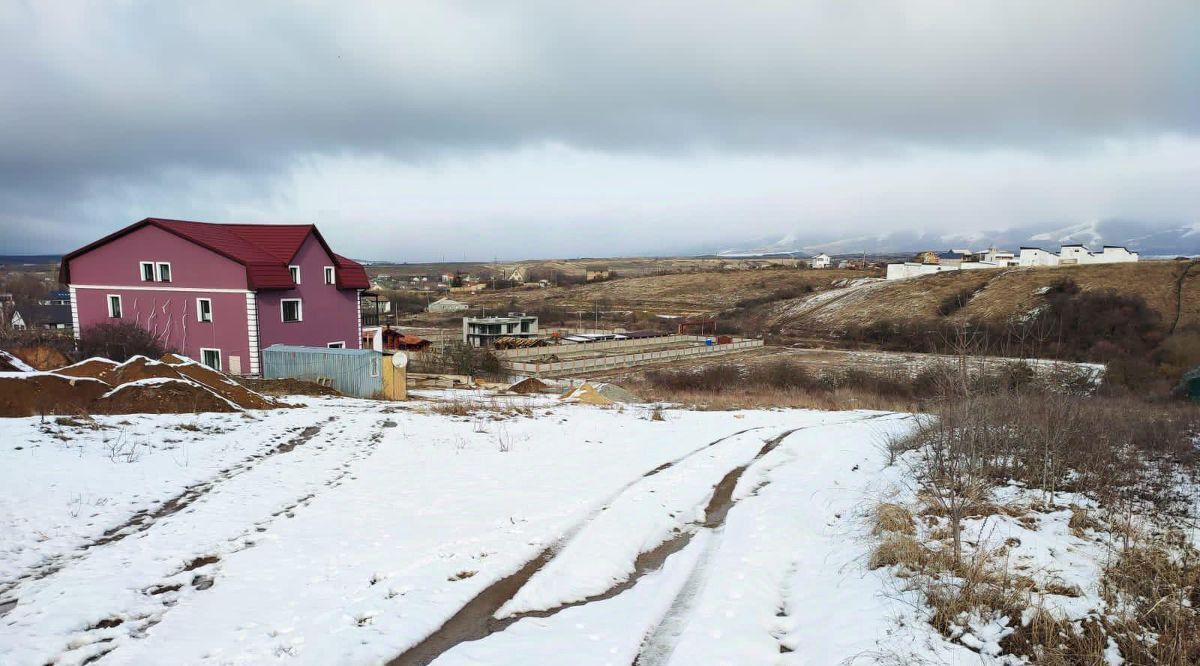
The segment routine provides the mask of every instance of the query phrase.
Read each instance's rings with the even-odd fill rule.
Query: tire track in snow
[[[460,643],[478,640],[503,629],[522,618],[518,616],[496,619],[493,615],[506,603],[572,539],[626,491],[645,480],[663,472],[733,437],[764,428],[757,426],[740,430],[707,443],[650,470],[630,481],[602,501],[600,505],[516,571],[495,581],[474,596],[439,628],[388,662],[388,666],[424,666]],[[669,555],[686,545],[686,541],[676,549],[673,539],[639,556],[638,561],[646,571],[635,575],[629,583],[629,588],[646,572],[656,570]],[[566,608],[597,600],[589,599],[584,601],[558,607],[549,611],[539,611],[545,618]],[[670,552],[659,553],[660,549]]]
[[[748,428],[718,439],[653,469],[627,484],[607,499],[603,505],[574,526],[564,535],[524,564],[519,570],[494,582],[470,600],[438,629],[389,662],[387,666],[425,666],[459,644],[483,639],[527,618],[548,618],[567,609],[613,598],[633,588],[645,576],[659,570],[668,558],[686,548],[698,532],[704,530],[713,534],[668,613],[645,640],[661,629],[665,647],[672,622],[685,622],[692,600],[702,587],[708,559],[718,548],[723,526],[729,511],[738,502],[731,497],[740,479],[747,469],[776,448],[789,436],[801,430],[872,420],[888,414],[878,414],[854,418],[833,424],[817,424],[789,429],[766,441],[750,461],[729,471],[714,488],[705,507],[704,518],[655,547],[637,555],[632,575],[602,593],[542,610],[526,611],[499,618],[495,615],[528,581],[550,562],[572,537],[581,531],[619,496],[646,478],[654,476],[719,443],[741,434],[762,428]]]
[[[212,587],[219,580],[220,564],[233,556],[256,545],[256,536],[269,530],[270,526],[282,518],[293,519],[298,509],[308,506],[324,488],[337,488],[352,474],[356,463],[374,454],[383,438],[384,429],[396,426],[394,421],[383,420],[370,436],[361,441],[362,446],[348,455],[315,492],[308,493],[274,510],[266,517],[235,535],[199,550],[207,554],[188,556],[178,570],[153,583],[140,587],[144,597],[159,604],[112,611],[103,619],[72,635],[60,654],[65,655],[82,650],[80,664],[95,662],[119,648],[123,639],[141,639],[155,625],[163,621],[167,613],[181,602]],[[260,462],[280,453],[288,453],[316,438],[323,430],[321,425],[305,427],[297,436],[264,453],[250,456],[237,466],[252,463],[236,473],[214,479],[208,489],[159,517],[168,518],[194,502],[209,495],[208,491],[220,492],[220,481],[226,481],[250,470]],[[317,449],[332,448],[335,438],[345,431],[345,426],[322,437],[328,442]],[[336,422],[338,417],[329,417],[328,423]],[[150,523],[140,532],[150,529],[155,523]]]
[[[185,509],[220,484],[253,469],[261,462],[273,456],[290,452],[309,441],[321,431],[322,424],[303,427],[297,435],[269,450],[249,456],[235,464],[221,470],[211,478],[187,486],[181,491],[153,509],[146,509],[136,512],[122,523],[106,530],[97,538],[81,545],[74,551],[60,554],[44,560],[10,582],[0,585],[0,596],[8,595],[25,583],[41,580],[53,575],[67,566],[87,557],[91,549],[120,541],[128,537],[151,529],[157,521]],[[19,602],[20,594],[0,600],[0,617],[4,616]],[[334,416],[329,418],[331,422],[339,418]]]
[[[725,521],[729,512],[740,500],[732,500],[732,494],[744,473],[753,465],[776,448],[787,437],[798,431],[830,425],[843,425],[866,422],[895,415],[888,413],[881,413],[861,417],[834,424],[826,424],[793,429],[768,442],[754,459],[745,465],[731,471],[719,485],[707,510],[703,528],[711,531],[712,535],[664,617],[647,634],[633,666],[660,666],[668,663],[679,638],[687,624],[697,599],[709,575],[708,564],[712,556],[719,550],[723,537]],[[763,478],[761,482],[742,499],[756,495],[761,489],[770,484],[769,478]]]

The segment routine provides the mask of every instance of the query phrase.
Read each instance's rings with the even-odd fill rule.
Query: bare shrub
[[[132,322],[120,322],[118,323],[93,325],[84,330],[78,342],[79,352],[84,357],[101,357],[122,362],[134,356],[140,355],[155,359],[173,350],[167,348],[159,338],[146,329]]]

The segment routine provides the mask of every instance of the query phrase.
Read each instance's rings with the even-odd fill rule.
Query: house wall
[[[261,291],[257,293],[258,328],[261,349],[277,344],[323,347],[332,342],[344,342],[348,350],[361,347],[361,339],[357,289],[338,289],[336,285],[325,285],[323,271],[325,266],[334,266],[334,262],[314,236],[310,235],[301,247],[291,264],[300,266],[300,284],[293,289]],[[298,322],[282,322],[281,300],[298,298],[302,299],[302,320]]]
[[[223,371],[231,372],[239,367],[242,374],[252,372],[252,353],[247,318],[247,292],[181,291],[177,290],[103,289],[73,287],[81,327],[85,331],[96,324],[131,321],[146,329],[159,338],[168,350],[178,352],[200,361],[202,348],[212,348],[221,350]],[[196,298],[212,299],[213,322],[199,322]],[[108,294],[121,295],[123,316],[119,319],[108,317]]]
[[[79,335],[84,335],[89,327],[103,323],[131,321],[151,331],[171,350],[199,360],[201,347],[221,349],[223,370],[230,371],[233,356],[243,372],[249,372],[252,364],[247,308],[248,294],[245,271],[240,264],[156,227],[147,226],[136,230],[71,260],[69,264],[73,315]],[[168,283],[141,281],[139,261],[165,261],[171,264],[172,281]],[[198,322],[196,298],[210,298],[213,306],[213,322]],[[122,296],[122,318],[109,318],[107,297],[111,294]]]
[[[247,290],[246,271],[241,264],[157,227],[147,225],[142,227],[71,260],[69,266],[71,283],[77,285],[105,285],[148,286],[180,288],[229,289]],[[171,263],[172,282],[168,283],[142,282],[139,261],[166,261]]]

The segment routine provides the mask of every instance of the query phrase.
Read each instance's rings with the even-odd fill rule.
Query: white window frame
[[[346,347],[344,341],[337,341],[333,342],[327,343],[327,348],[334,349],[345,349]]]
[[[223,363],[221,350],[218,348],[208,348],[200,347],[200,364],[218,371],[222,371]],[[216,367],[210,366],[205,363],[205,352],[216,352],[217,362]]]
[[[173,282],[173,270],[170,262],[160,261],[155,263],[155,277],[158,282]],[[162,269],[163,265],[167,268],[167,272],[169,276],[169,279],[162,279]]]
[[[301,284],[301,274],[299,265],[289,265],[288,269],[293,282],[298,285]]]
[[[285,323],[291,323],[304,321],[303,320],[302,299],[298,298],[292,299],[281,299],[280,303],[281,321]],[[297,305],[297,319],[293,320],[287,320],[285,316],[285,309],[284,304],[288,302],[295,302]]]
[[[336,279],[335,269],[334,266],[324,266],[324,277],[326,285],[335,285]]]
[[[212,298],[196,298],[197,317],[197,321],[203,323],[211,323],[213,320],[213,313]],[[204,318],[204,311],[201,304],[206,301],[208,305],[208,318]]]
[[[150,281],[151,282],[157,281],[157,270],[156,263],[152,261],[139,261],[139,277],[142,282]],[[147,279],[145,269],[148,265],[150,268],[150,277]]]
[[[123,318],[123,304],[121,295],[117,294],[106,294],[106,303],[109,315],[109,318],[119,319]],[[120,312],[114,312],[113,303],[114,297],[116,300],[116,309]]]

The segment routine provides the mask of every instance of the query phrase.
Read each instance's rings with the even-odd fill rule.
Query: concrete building
[[[812,258],[811,263],[811,268],[816,269],[826,269],[831,267],[831,258],[829,254],[821,253]]]
[[[476,347],[492,347],[497,339],[501,337],[536,337],[538,333],[538,317],[521,313],[510,313],[505,316],[479,317],[463,317],[463,342]]]
[[[1100,252],[1094,252],[1081,244],[1069,244],[1061,246],[1059,253],[1054,254],[1040,248],[1030,247],[1022,247],[1018,261],[1019,266],[1049,266],[1095,264],[1110,263],[1129,263],[1139,261],[1139,254],[1121,246],[1104,246]]]
[[[442,298],[427,305],[427,312],[455,312],[464,311],[469,308],[468,304],[448,298]]]

